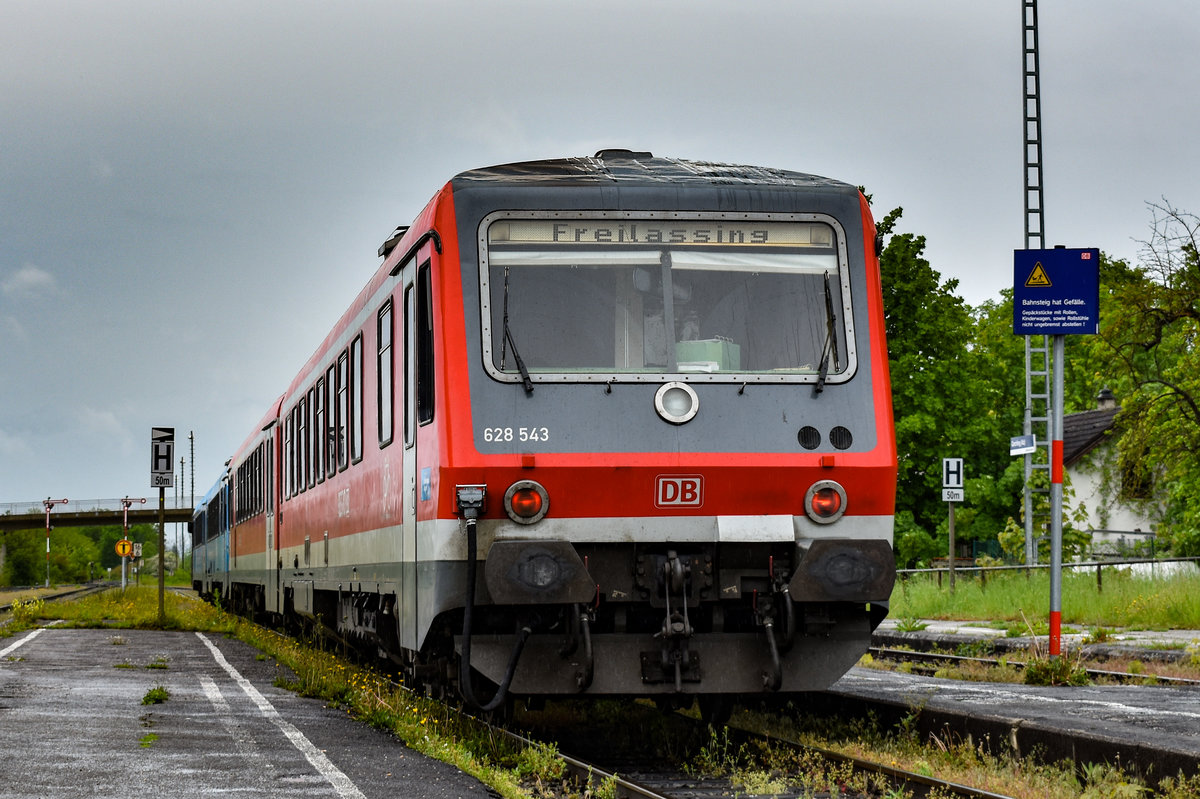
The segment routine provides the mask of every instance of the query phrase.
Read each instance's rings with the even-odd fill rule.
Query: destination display
[[[821,222],[714,221],[702,220],[503,220],[492,223],[488,229],[489,244],[628,245],[664,245],[771,246],[832,248],[834,241],[833,228]]]

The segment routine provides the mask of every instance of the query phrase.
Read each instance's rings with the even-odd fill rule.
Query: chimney
[[[1108,411],[1115,410],[1117,406],[1114,395],[1110,389],[1104,387],[1096,397],[1097,401],[1097,409],[1103,411]]]

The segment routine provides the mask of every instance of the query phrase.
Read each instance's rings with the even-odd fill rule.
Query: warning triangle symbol
[[[1035,264],[1033,270],[1025,282],[1025,287],[1032,288],[1050,287],[1052,284],[1046,271],[1040,261]]]

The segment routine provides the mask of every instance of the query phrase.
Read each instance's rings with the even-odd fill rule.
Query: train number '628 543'
[[[545,442],[550,440],[548,427],[485,427],[483,436],[485,442],[499,442],[520,441]]]

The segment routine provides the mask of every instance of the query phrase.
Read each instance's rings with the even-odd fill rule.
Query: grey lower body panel
[[[700,633],[688,639],[689,663],[677,685],[671,670],[662,668],[660,640],[649,634],[601,634],[592,636],[593,660],[591,684],[580,689],[580,675],[588,671],[582,648],[568,656],[561,655],[562,636],[530,636],[514,674],[511,692],[516,695],[574,695],[578,696],[676,694],[767,694],[825,690],[855,664],[869,646],[870,630],[865,618],[860,624],[840,625],[837,631],[821,637],[798,636],[790,650],[780,656],[782,679],[777,690],[767,689],[774,666],[765,633]],[[494,683],[500,683],[517,636],[477,635],[471,641],[471,666]],[[462,637],[455,637],[456,648],[461,652]]]

